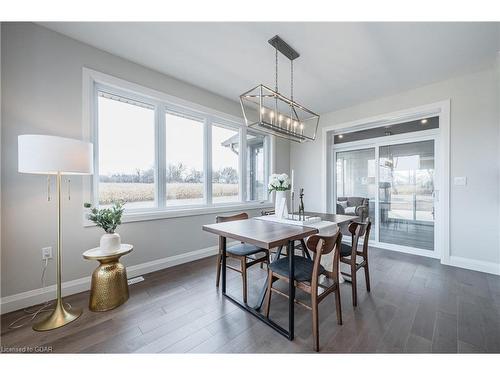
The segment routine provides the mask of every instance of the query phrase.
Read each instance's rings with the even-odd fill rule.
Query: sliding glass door
[[[435,257],[435,220],[436,216],[434,200],[436,175],[435,162],[435,137],[409,136],[405,140],[400,137],[387,137],[341,145],[334,147],[335,182],[334,209],[335,213],[360,216],[364,221],[368,216],[372,222],[372,233],[371,240],[377,246]]]
[[[379,242],[399,245],[434,251],[434,177],[435,171],[434,140],[382,146],[379,149]]]
[[[336,188],[337,196],[336,203],[337,213],[344,214],[361,216],[363,220],[369,217],[373,223],[375,219],[376,174],[376,167],[375,148],[368,148],[346,151],[341,151],[336,153]]]

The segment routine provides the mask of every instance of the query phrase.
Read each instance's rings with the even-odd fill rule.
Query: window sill
[[[122,217],[122,223],[136,222],[157,220],[193,216],[197,216],[209,214],[220,213],[243,210],[250,210],[270,208],[274,207],[274,203],[267,201],[263,202],[255,202],[227,204],[222,205],[198,207],[185,207],[178,209],[160,209],[148,211],[139,211],[125,212]],[[91,222],[84,215],[84,227],[90,227],[95,226],[95,223]]]

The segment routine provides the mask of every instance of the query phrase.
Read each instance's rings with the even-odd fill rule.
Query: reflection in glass
[[[247,200],[252,201],[261,201],[267,199],[267,190],[265,184],[265,175],[264,165],[265,161],[264,152],[264,145],[265,137],[262,135],[248,131],[247,136],[247,156],[246,160],[247,164]]]
[[[374,210],[376,189],[375,180],[375,149],[373,148],[359,150],[336,152],[336,206],[338,214],[342,214],[359,216],[361,220],[365,220],[369,216],[374,226],[375,222]]]
[[[379,184],[380,224],[379,241],[389,243],[430,250],[434,250],[434,206],[433,202],[434,186],[434,140],[384,146],[379,148]]]
[[[224,127],[220,125],[212,125],[212,199],[213,203],[224,203],[235,202],[239,200],[239,176],[238,172],[239,150],[239,131],[228,127]]]

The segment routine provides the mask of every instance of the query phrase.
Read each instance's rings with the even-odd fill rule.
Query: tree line
[[[182,163],[175,164],[168,164],[166,170],[166,183],[203,183],[203,172],[192,168],[190,169]],[[117,183],[154,183],[154,168],[150,168],[146,170],[137,169],[134,174],[123,174],[101,175],[100,178],[100,182]],[[238,183],[238,177],[237,170],[231,167],[224,167],[224,168],[212,171],[212,178],[214,183],[230,184],[234,184]]]

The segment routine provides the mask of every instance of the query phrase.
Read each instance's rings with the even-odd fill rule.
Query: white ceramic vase
[[[119,234],[117,233],[106,233],[101,236],[100,243],[100,247],[102,251],[112,252],[117,251],[120,249],[121,245],[121,239]]]
[[[288,214],[287,194],[287,191],[275,191],[275,215],[279,217],[280,211],[279,213],[280,207],[280,203],[283,199],[285,200],[283,216],[286,217]]]

